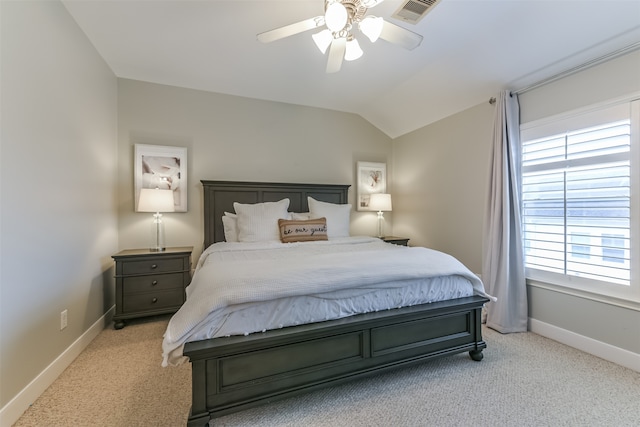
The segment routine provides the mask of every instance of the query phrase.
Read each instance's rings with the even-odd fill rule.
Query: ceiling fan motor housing
[[[329,5],[336,3],[341,3],[345,8],[347,12],[348,17],[346,26],[340,31],[350,31],[354,23],[359,23],[364,17],[368,9],[364,4],[363,0],[325,0],[325,14]]]

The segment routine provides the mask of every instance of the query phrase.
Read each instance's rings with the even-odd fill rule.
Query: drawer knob
[[[151,282],[152,286],[154,286],[158,284],[158,282],[159,281],[155,280]]]
[[[156,269],[157,268],[157,264],[152,264],[151,267],[151,269]]]
[[[157,298],[154,297],[152,300],[152,303],[156,303],[158,301]]]

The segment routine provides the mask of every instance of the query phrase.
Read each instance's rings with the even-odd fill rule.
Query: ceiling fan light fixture
[[[330,30],[326,29],[312,35],[313,40],[320,51],[325,54],[328,48],[331,44],[333,40],[333,36]]]
[[[373,43],[380,38],[390,43],[398,45],[408,50],[412,50],[419,46],[423,39],[422,35],[406,29],[380,17],[372,16],[367,16],[368,9],[382,3],[383,0],[324,0],[324,15],[310,18],[258,34],[257,39],[264,43],[268,43],[311,30],[316,29],[317,33],[312,35],[314,42],[323,55],[328,53],[326,73],[334,73],[340,70],[343,62],[356,60],[362,56],[363,52],[353,33],[357,23],[359,31]],[[408,0],[412,2],[440,1],[442,0]],[[326,25],[326,29],[318,28]]]
[[[339,2],[333,2],[327,6],[325,14],[325,21],[326,25],[331,32],[335,33],[343,29],[347,25],[348,19],[348,14],[347,10],[343,4]]]
[[[347,61],[351,61],[355,60],[359,58],[364,54],[358,42],[355,38],[351,38],[351,39],[347,41],[344,59]]]
[[[384,24],[383,18],[369,15],[362,20],[358,25],[359,30],[373,43],[378,39],[382,32]]]

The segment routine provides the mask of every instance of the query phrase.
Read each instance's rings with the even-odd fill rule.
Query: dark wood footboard
[[[288,397],[307,391],[422,360],[468,351],[472,359],[478,361],[482,359],[482,351],[486,346],[481,333],[481,308],[489,299],[475,296],[355,316],[347,318],[287,328],[244,336],[211,339],[186,344],[184,353],[192,363],[192,405],[188,426],[206,426],[210,419],[262,404],[269,400]]]

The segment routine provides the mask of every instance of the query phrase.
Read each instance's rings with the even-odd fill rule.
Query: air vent
[[[441,0],[407,0],[391,17],[411,24],[415,24],[421,20],[428,12],[432,10],[434,6],[438,4]]]

